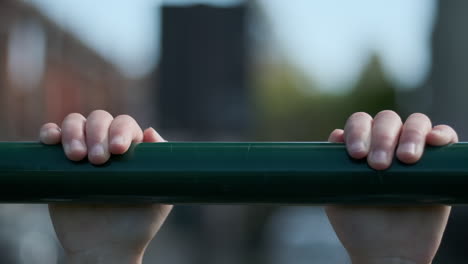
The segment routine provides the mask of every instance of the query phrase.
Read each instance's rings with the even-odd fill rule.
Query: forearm
[[[66,264],[142,264],[142,255],[123,254],[119,254],[119,252],[86,252],[88,253],[70,254],[66,254]]]

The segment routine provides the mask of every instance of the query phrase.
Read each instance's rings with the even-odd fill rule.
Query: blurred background
[[[293,1],[271,0],[114,0],[97,1],[87,0],[0,0],[0,141],[36,140],[40,125],[45,122],[60,122],[68,112],[80,112],[85,115],[94,109],[105,109],[115,115],[126,113],[135,117],[142,127],[154,126],[167,140],[215,141],[324,141],[334,128],[342,127],[350,113],[365,110],[373,115],[384,109],[394,109],[405,118],[412,112],[423,112],[430,116],[435,124],[445,123],[455,127],[463,141],[468,138],[467,105],[468,87],[468,2],[461,0],[389,0],[299,0]],[[258,206],[177,206],[146,254],[144,263],[202,264],[211,263],[349,263],[346,253],[337,239],[321,207]],[[63,254],[54,234],[45,205],[1,205],[0,210],[0,258],[3,263],[63,263]],[[454,209],[440,250],[434,263],[465,263],[468,255],[464,247],[468,238],[468,213],[462,206]]]

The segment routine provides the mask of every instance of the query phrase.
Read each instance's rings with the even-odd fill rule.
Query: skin
[[[431,264],[433,259],[440,244],[450,211],[450,207],[442,205],[433,206],[393,206],[384,207],[362,206],[327,206],[326,211],[329,219],[339,238],[348,252],[353,264]],[[344,142],[351,157],[358,159],[367,159],[369,166],[377,170],[385,170],[390,166],[394,155],[402,162],[409,164],[415,163],[422,157],[425,145],[441,146],[457,142],[458,137],[455,131],[446,125],[432,126],[431,122],[427,116],[418,113],[410,115],[404,124],[396,113],[389,111],[382,111],[373,118],[365,113],[355,113],[347,120],[344,130],[338,129],[333,131],[328,140],[332,142]]]
[[[111,263],[120,264],[140,264],[147,246],[162,225],[171,210],[172,206],[160,204],[134,205],[108,205],[86,204],[79,205],[51,204],[49,208],[51,218],[58,237],[66,253],[67,263],[102,264]],[[98,165],[105,163],[109,158],[111,154],[124,154],[129,148],[131,143],[148,142],[164,142],[163,138],[151,127],[143,131],[131,116],[123,115],[113,118],[108,112],[98,110],[93,112],[86,118],[79,114],[74,113],[67,116],[62,123],[60,127],[56,124],[50,123],[43,125],[40,131],[40,140],[45,144],[55,144],[62,143],[65,154],[70,160],[79,161],[87,157],[91,163]]]
[[[347,250],[354,264],[430,264],[440,243],[450,210],[449,206],[437,205],[431,206],[398,207],[332,206],[326,207],[327,214],[338,236]],[[57,235],[65,250],[69,264],[81,263],[92,264],[102,263],[131,264],[141,263],[145,249],[163,223],[173,206],[160,204],[142,205],[93,205],[49,205],[50,213]],[[444,125],[433,127],[429,119],[423,114],[412,114],[403,125],[399,116],[391,111],[382,111],[374,119],[366,113],[355,113],[347,121],[344,130],[338,129],[333,131],[328,140],[332,142],[344,142],[351,157],[358,159],[366,158],[370,167],[380,171],[389,167],[395,153],[400,161],[410,164],[417,162],[421,158],[426,144],[440,146],[459,141],[457,135],[450,127]],[[71,114],[66,117],[60,127],[56,124],[48,123],[41,128],[40,139],[45,144],[63,144],[65,155],[71,160],[78,161],[87,157],[90,162],[97,165],[105,163],[112,154],[121,154],[126,152],[132,142],[165,142],[153,128],[142,131],[134,119],[125,115],[113,118],[108,112],[98,110],[93,112],[86,118],[79,114]]]

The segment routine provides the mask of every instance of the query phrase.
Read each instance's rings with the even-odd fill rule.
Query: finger
[[[396,154],[398,159],[403,162],[409,164],[417,162],[421,157],[423,153],[426,143],[426,137],[431,130],[432,126],[430,119],[426,115],[418,113],[410,115],[403,126]]]
[[[133,141],[137,143],[143,141],[143,133],[140,127],[135,120],[131,117],[127,115],[120,115],[115,118],[112,122],[109,129],[109,147],[110,153],[115,154],[122,154],[126,152],[130,146]]]
[[[143,142],[151,143],[160,142],[168,142],[160,136],[152,127],[149,128],[145,129],[144,133],[144,137]]]
[[[108,144],[109,140],[109,129],[113,119],[112,115],[105,111],[101,110],[96,110],[91,113],[88,118],[86,124],[86,143],[89,149],[88,154],[88,158],[91,163],[98,165],[105,163],[110,157],[109,146]]]
[[[340,129],[336,129],[332,131],[328,139],[329,142],[336,143],[343,143],[344,141],[344,130]]]
[[[57,124],[53,123],[46,123],[41,127],[40,132],[39,138],[40,142],[41,142],[48,145],[52,145],[57,144],[61,142],[61,130],[59,126]]]
[[[449,126],[445,125],[439,125],[437,126],[436,126],[431,130],[427,136],[426,140],[427,144],[434,146],[441,146],[453,143],[457,143],[459,139],[457,134],[454,129]]]
[[[359,159],[363,158],[367,156],[370,148],[371,134],[373,118],[368,114],[363,112],[359,112],[355,113],[349,117],[345,125],[344,132],[344,137],[349,155],[354,158]]]
[[[386,110],[377,114],[374,120],[371,135],[370,151],[367,159],[369,166],[377,170],[383,170],[389,167],[392,161],[395,150],[398,140],[402,125],[401,119],[394,111]]]
[[[85,128],[86,118],[80,114],[76,113],[73,113],[66,116],[62,123],[62,142],[64,151],[66,155],[70,160],[77,161],[81,160],[86,157],[87,152],[87,148],[85,142]]]

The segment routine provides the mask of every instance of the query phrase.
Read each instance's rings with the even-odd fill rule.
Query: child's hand
[[[159,204],[131,205],[78,205],[50,204],[49,208],[52,221],[58,237],[67,255],[68,263],[98,263],[133,264],[140,263],[145,249],[160,227],[171,210],[172,206]],[[57,124],[48,123],[41,128],[40,135],[41,142],[48,144],[62,143],[66,155],[70,160],[78,161],[87,157],[92,164],[103,164],[108,160],[111,154],[121,154],[126,152],[132,142],[160,142],[164,141],[153,128],[148,128],[143,132],[133,118],[124,115],[114,118],[107,112],[98,110],[91,113],[87,119],[81,115],[76,113],[68,115],[63,122],[61,128]]]
[[[440,243],[450,211],[450,206],[435,205],[433,206],[397,206],[389,207],[355,206],[328,206],[326,210],[329,218],[339,238],[347,250],[354,264],[384,264],[388,263],[397,264],[428,264],[432,262]],[[422,114],[412,114],[403,125],[399,116],[391,111],[382,111],[374,119],[365,113],[355,113],[348,120],[343,130],[336,130],[331,133],[328,141],[335,142],[345,142],[350,156],[357,159],[366,158],[370,166],[377,170],[383,170],[389,167],[395,152],[397,158],[402,162],[410,164],[417,162],[421,157],[426,144],[437,146],[447,145],[458,141],[457,133],[450,127],[442,125],[433,128],[428,117]]]

